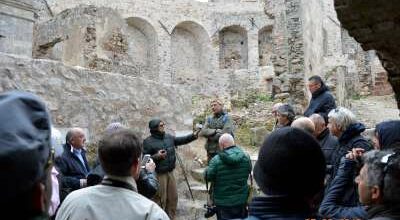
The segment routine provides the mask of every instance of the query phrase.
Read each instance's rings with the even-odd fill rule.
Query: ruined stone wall
[[[113,1],[89,0],[56,1],[48,0],[49,7],[55,14],[59,14],[64,10],[73,8],[83,4],[90,4],[98,8],[105,7],[109,8],[113,17],[117,17],[111,9],[115,11],[123,21],[113,25],[121,28],[121,33],[128,43],[127,48],[127,54],[136,54],[136,64],[125,58],[124,54],[117,54],[118,60],[108,56],[97,56],[95,60],[102,59],[101,65],[93,65],[95,70],[102,66],[103,70],[110,71],[104,68],[112,66],[111,71],[127,74],[131,74],[167,83],[178,84],[186,88],[191,92],[209,95],[227,96],[238,91],[242,93],[242,88],[247,87],[270,93],[271,85],[268,86],[264,80],[265,75],[271,76],[272,66],[259,68],[258,31],[263,28],[272,26],[272,20],[265,15],[261,3],[256,1],[243,1],[239,3],[215,2],[199,2],[190,0],[168,1],[146,1],[142,0],[136,1],[126,0],[117,2]],[[220,57],[227,52],[221,49],[221,44],[224,40],[220,38],[224,29],[231,27],[241,27],[241,40],[232,42],[235,49],[233,53],[228,51],[224,60]],[[226,60],[232,61],[232,54],[234,54],[233,60],[240,58],[240,65],[234,68],[221,68]],[[131,19],[141,19],[147,24],[145,30],[141,29],[143,24],[128,22],[128,29],[123,22]],[[39,25],[45,29],[49,29],[49,23],[54,23],[54,21],[39,20]],[[100,54],[104,51],[99,44],[95,47],[100,49],[100,53],[97,48],[94,54]],[[102,22],[96,16],[91,18],[97,24]],[[146,55],[135,53],[134,51],[146,51]],[[39,31],[37,35],[50,36],[46,33]],[[145,66],[145,60],[154,62],[152,64]],[[48,37],[48,42],[52,42],[55,38]],[[146,48],[143,42],[153,46]],[[131,42],[136,39],[138,46]],[[130,27],[134,27],[135,30],[129,31]],[[125,33],[126,28],[130,34]],[[240,51],[238,56],[235,51]],[[98,27],[96,25],[96,36]],[[40,44],[47,44],[42,41]],[[85,19],[85,15],[80,15]]]
[[[303,30],[305,58],[305,82],[309,76],[317,74],[322,76],[333,91],[339,103],[343,105],[351,105],[347,100],[354,98],[360,95],[382,94],[391,94],[391,90],[387,89],[388,83],[384,78],[385,74],[380,64],[376,62],[377,58],[374,52],[369,53],[362,50],[359,43],[349,36],[346,30],[342,29],[334,8],[333,0],[326,1],[304,0],[302,4],[303,17]],[[375,83],[376,80],[381,89]]]
[[[166,121],[171,130],[186,130],[192,126],[191,105],[191,99],[185,95],[187,92],[173,86],[162,84],[152,81],[130,76],[105,72],[94,71],[83,68],[67,66],[58,61],[41,60],[19,57],[0,53],[0,73],[1,79],[0,92],[15,89],[23,90],[35,93],[44,99],[51,113],[54,126],[60,128],[66,128],[77,126],[87,129],[92,140],[98,138],[109,122],[120,121],[143,135],[148,133],[148,121],[155,116]]]
[[[16,54],[25,56],[30,57],[32,56],[32,44],[34,19],[34,14],[35,10],[29,0],[22,0],[18,1],[14,0],[0,0],[0,51],[2,52]]]

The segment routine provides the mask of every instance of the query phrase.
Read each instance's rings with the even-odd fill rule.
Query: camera
[[[199,123],[198,122],[195,126],[196,130],[201,130],[203,127],[203,125]]]
[[[147,162],[149,162],[149,161],[151,157],[151,155],[149,154],[145,154],[142,159],[141,164],[141,168],[144,169]]]
[[[206,213],[204,215],[205,218],[209,218],[215,215],[216,213],[216,207],[211,205],[205,204],[204,205],[205,210],[206,208]]]

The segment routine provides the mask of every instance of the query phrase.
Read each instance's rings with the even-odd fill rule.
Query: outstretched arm
[[[345,193],[346,185],[353,184],[353,178],[356,166],[356,162],[357,161],[345,158],[342,158],[339,169],[337,174],[333,180],[330,187],[327,192],[321,204],[319,209],[319,213],[324,217],[336,219],[367,219],[367,213],[364,206],[346,207],[341,205],[342,198]]]

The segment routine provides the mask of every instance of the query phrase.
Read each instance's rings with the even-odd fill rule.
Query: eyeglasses
[[[164,122],[163,124],[159,124],[159,127],[165,127],[165,126]]]

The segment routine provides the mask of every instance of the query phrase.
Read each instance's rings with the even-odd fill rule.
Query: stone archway
[[[223,28],[219,33],[219,42],[220,48],[219,53],[220,69],[248,69],[248,44],[247,33],[246,29],[238,25],[234,25],[227,27]]]
[[[266,26],[259,30],[258,35],[258,43],[259,61],[259,66],[272,66],[271,56],[273,52],[272,26]]]
[[[209,48],[210,46],[210,40],[207,32],[200,24],[190,21],[185,21],[178,24],[173,30],[171,36],[171,62],[172,82],[180,84],[192,84],[199,81],[199,75],[203,75],[207,73],[210,68],[207,61],[210,56]]]
[[[148,78],[157,77],[158,71],[159,69],[157,51],[157,34],[153,26],[147,21],[141,18],[135,17],[131,17],[126,19],[128,25],[127,30],[128,52],[129,57],[130,61],[140,68],[140,72],[144,72],[143,77]]]

